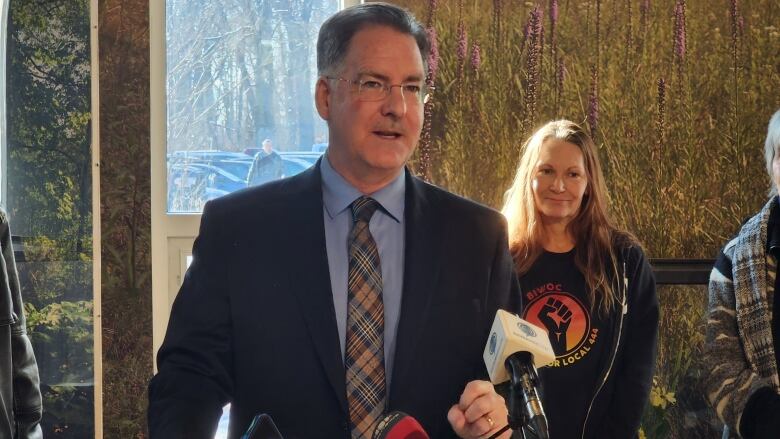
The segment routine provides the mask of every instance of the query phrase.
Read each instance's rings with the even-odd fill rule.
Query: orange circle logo
[[[557,358],[564,357],[578,350],[586,340],[590,330],[590,316],[581,302],[575,297],[568,293],[562,292],[556,292],[542,295],[530,302],[524,311],[523,319],[548,331],[550,341]]]

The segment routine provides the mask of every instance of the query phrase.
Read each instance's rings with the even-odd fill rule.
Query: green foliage
[[[664,438],[669,436],[670,432],[670,425],[667,419],[667,409],[672,407],[677,402],[674,393],[669,390],[658,382],[658,378],[654,376],[653,383],[650,395],[650,401],[645,413],[640,435],[641,438],[652,437]]]
[[[7,41],[7,151],[5,164],[6,198],[2,200],[10,214],[13,234],[22,237],[24,259],[17,262],[29,333],[38,362],[44,406],[43,430],[46,437],[81,438],[93,435],[93,392],[92,227],[90,125],[89,2],[85,0],[10,1]]]
[[[780,36],[767,30],[780,20],[780,11],[771,0],[752,1],[749,10],[739,10],[737,31],[733,39],[729,2],[687,1],[686,53],[680,61],[675,58],[674,0],[653,1],[646,12],[633,2],[615,1],[560,2],[553,47],[548,1],[519,3],[497,0],[491,2],[473,1],[440,1],[431,21],[438,35],[439,59],[431,111],[431,178],[435,183],[498,208],[515,171],[522,142],[539,126],[550,119],[567,118],[584,124],[595,133],[612,199],[612,211],[618,222],[638,235],[652,257],[712,257],[743,219],[763,205],[768,185],[762,152],[768,118],[780,105],[780,96],[773,89],[780,80]],[[532,33],[523,35],[531,12],[536,5],[542,15],[541,44],[531,51]],[[426,20],[432,2],[396,1]],[[466,30],[468,51],[461,57],[458,52],[460,25]],[[481,46],[479,67],[475,69],[470,61],[474,42]],[[595,95],[598,112],[593,112],[588,100]],[[661,97],[658,89],[661,78],[665,81]],[[678,218],[687,219],[684,228]]]
[[[641,238],[650,257],[712,258],[744,219],[763,206],[769,186],[762,153],[768,119],[780,106],[780,95],[775,91],[780,80],[780,9],[774,0],[744,2],[696,0],[620,1],[616,0],[558,1],[558,16],[553,30],[550,0],[531,2],[465,0],[413,1],[398,1],[435,29],[439,48],[434,98],[427,110],[431,133],[425,133],[414,165],[435,183],[499,209],[515,172],[522,143],[537,127],[552,119],[566,118],[585,125],[595,137],[605,171],[615,221]],[[649,406],[643,425],[646,438],[713,437],[718,426],[702,397],[700,364],[706,297],[703,287],[661,288],[661,331],[655,391],[657,404]],[[480,46],[480,63],[472,63],[475,42]],[[536,7],[540,25],[535,27],[531,16]],[[676,396],[677,404],[662,398],[669,393]]]
[[[10,3],[9,18],[7,87],[8,128],[7,195],[6,206],[13,221],[15,233],[24,236],[66,237],[76,242],[92,234],[86,224],[91,224],[91,197],[89,75],[89,10],[87,0],[55,0],[44,2],[24,0]]]
[[[49,427],[46,431],[46,438],[71,439],[82,439],[94,437],[94,429],[92,419],[94,394],[92,386],[58,385],[53,386],[43,385],[41,390],[45,408],[42,424]]]
[[[60,372],[64,372],[61,381],[69,381],[91,379],[92,347],[92,301],[80,301],[74,302],[64,301],[50,304],[39,310],[30,303],[25,303],[25,310],[27,317],[27,326],[31,340],[36,343],[51,342],[55,339],[60,339],[72,345],[83,346],[84,350],[70,350],[69,354],[80,357],[78,360],[70,360],[63,363]],[[78,366],[73,373],[66,370],[73,365]]]

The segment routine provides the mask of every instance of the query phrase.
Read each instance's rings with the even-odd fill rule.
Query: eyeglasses
[[[351,80],[338,77],[324,76],[330,80],[335,80],[342,81],[357,87],[359,100],[369,102],[379,101],[383,100],[389,96],[393,87],[397,87],[401,88],[405,102],[412,103],[426,103],[429,101],[433,87],[428,87],[423,84],[410,83],[404,84],[389,84],[375,79],[359,80]]]

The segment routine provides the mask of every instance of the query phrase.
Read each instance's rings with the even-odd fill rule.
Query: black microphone
[[[402,412],[397,411],[393,411],[380,418],[371,437],[373,439],[430,439],[428,435],[416,419]]]
[[[525,419],[527,427],[540,439],[549,439],[549,434],[547,420],[537,390],[539,379],[533,363],[533,354],[523,351],[511,354],[506,360],[505,364],[510,373],[510,394],[508,406],[510,425],[519,424],[521,419]],[[517,394],[518,390],[522,394],[520,399]]]
[[[483,356],[492,384],[499,384],[509,380],[511,384],[508,404],[509,414],[509,426],[516,430],[525,425],[540,439],[549,439],[547,419],[537,389],[540,382],[535,368],[545,366],[556,359],[546,331],[514,315],[498,309]]]
[[[245,434],[240,439],[283,439],[283,438],[270,416],[264,413],[256,415]]]

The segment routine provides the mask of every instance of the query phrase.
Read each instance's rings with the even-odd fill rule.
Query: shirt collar
[[[364,195],[368,195],[379,203],[385,213],[397,222],[402,222],[404,212],[405,184],[405,170],[387,185],[372,194],[363,194],[344,179],[330,164],[327,153],[323,157],[320,167],[322,179],[323,195],[323,202],[328,216],[332,219],[348,208],[354,200]]]

